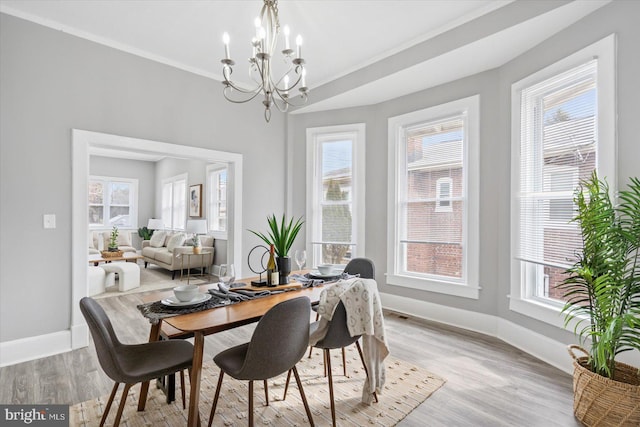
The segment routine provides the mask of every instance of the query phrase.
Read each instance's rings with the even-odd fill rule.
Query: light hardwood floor
[[[406,427],[448,426],[579,426],[572,413],[572,381],[570,376],[497,339],[480,334],[414,318],[409,318],[393,312],[385,312],[386,328],[392,355],[424,368],[447,379],[445,384],[398,425]],[[0,369],[0,403],[45,403],[73,404],[110,393],[112,383],[100,369],[93,346]],[[98,300],[109,315],[121,340],[128,343],[144,342],[148,337],[149,325],[134,307],[141,302],[139,293]],[[206,337],[205,358],[210,360],[218,351],[249,340],[253,325]],[[320,357],[320,353],[316,351],[313,357]]]

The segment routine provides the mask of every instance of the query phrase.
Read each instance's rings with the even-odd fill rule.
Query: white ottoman
[[[105,270],[98,266],[88,266],[88,296],[92,296],[100,294],[105,292],[105,289],[106,283],[105,284],[106,274]]]
[[[113,262],[104,264],[101,266],[107,274],[112,273],[118,273],[118,287],[119,291],[126,291],[140,286],[140,270],[138,264],[131,262]]]

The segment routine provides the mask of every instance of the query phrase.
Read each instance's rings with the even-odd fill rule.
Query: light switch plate
[[[44,214],[43,219],[43,224],[45,229],[52,229],[56,228],[56,215],[54,214]]]

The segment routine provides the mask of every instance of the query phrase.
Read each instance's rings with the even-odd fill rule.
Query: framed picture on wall
[[[198,185],[193,185],[189,187],[189,216],[194,217],[202,217],[202,184],[196,184]]]

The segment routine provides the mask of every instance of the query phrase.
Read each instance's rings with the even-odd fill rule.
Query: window
[[[478,298],[478,154],[478,122],[479,96],[471,97],[389,119],[389,178],[390,182],[389,207],[390,223],[389,230],[388,283],[395,285],[404,286],[472,298]]]
[[[307,240],[310,250],[309,263],[313,266],[324,263],[345,264],[352,258],[364,255],[364,158],[365,128],[364,124],[349,125],[307,129]]]
[[[162,220],[166,229],[177,230],[185,230],[187,206],[186,204],[187,196],[187,174],[183,174],[167,179],[163,180],[162,189]]]
[[[226,165],[209,165],[207,168],[207,189],[208,199],[207,209],[208,225],[209,231],[213,231],[217,238],[226,239],[227,225],[227,169]]]
[[[435,212],[451,212],[453,211],[451,198],[453,181],[451,177],[444,177],[438,179],[436,183],[436,203]]]
[[[133,179],[91,176],[89,179],[89,197],[88,201],[89,207],[89,224],[90,228],[111,228],[114,226],[121,228],[137,228],[137,205],[138,179]]]
[[[596,168],[600,177],[615,178],[613,158],[615,151],[613,128],[613,35],[513,85],[512,89],[513,121],[512,149],[514,156],[512,163],[513,202],[512,290],[510,309],[559,325],[557,313],[564,304],[564,294],[557,286],[566,278],[564,271],[575,261],[576,251],[582,245],[580,230],[571,220],[575,215],[573,196],[580,180],[588,178]]]

